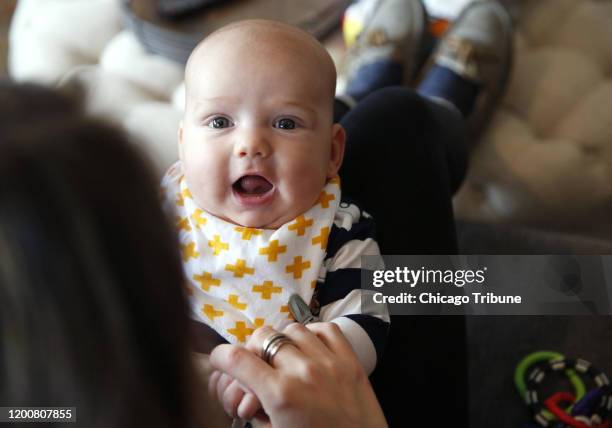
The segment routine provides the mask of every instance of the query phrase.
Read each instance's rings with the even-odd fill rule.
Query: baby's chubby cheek
[[[325,185],[326,179],[325,175],[320,172],[317,168],[308,168],[292,176],[288,184],[288,199],[290,199],[295,206],[304,211],[314,205]]]
[[[214,166],[203,163],[198,163],[194,164],[187,161],[183,166],[186,182],[195,203],[201,208],[210,212],[214,211],[231,194],[231,186],[226,177],[224,176],[222,171],[215,170]]]

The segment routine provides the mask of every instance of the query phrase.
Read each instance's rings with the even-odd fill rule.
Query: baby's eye
[[[232,122],[227,118],[219,116],[212,119],[208,124],[209,127],[217,129],[226,128],[232,126]]]
[[[295,120],[284,118],[279,120],[275,123],[275,127],[279,128],[280,129],[294,129],[296,126]]]

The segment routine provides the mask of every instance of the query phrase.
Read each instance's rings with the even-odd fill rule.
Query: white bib
[[[275,230],[248,228],[235,225],[220,219],[204,211],[195,204],[181,170],[180,161],[170,169],[162,181],[165,208],[175,216],[181,247],[183,264],[187,280],[190,305],[195,318],[213,328],[231,343],[244,343],[256,328],[267,325],[280,330],[293,321],[288,306],[289,297],[296,292],[306,301],[310,303],[326,251],[328,238],[340,200],[340,181],[338,177],[328,181],[322,191],[316,204],[306,212]]]

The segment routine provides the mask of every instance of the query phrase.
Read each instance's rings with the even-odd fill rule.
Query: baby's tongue
[[[249,194],[261,194],[265,193],[270,190],[272,186],[271,183],[261,176],[250,175],[244,177],[240,179],[239,183],[239,187],[242,192]]]

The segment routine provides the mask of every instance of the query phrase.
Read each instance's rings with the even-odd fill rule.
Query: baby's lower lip
[[[273,187],[263,194],[251,195],[239,192],[236,189],[232,188],[232,192],[234,197],[241,206],[248,207],[259,207],[264,206],[268,204],[272,201],[275,191],[275,187]]]

